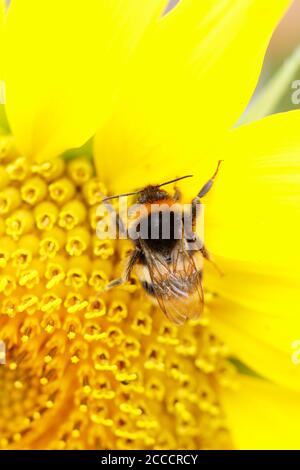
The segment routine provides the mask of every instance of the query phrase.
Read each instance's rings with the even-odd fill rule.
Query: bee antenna
[[[107,202],[105,201],[111,200],[116,198],[125,197],[133,195],[139,194],[144,190],[139,190],[139,191],[127,193],[111,196],[106,197],[102,199],[102,202]],[[181,177],[168,181],[156,186],[158,188],[162,186],[170,184],[178,181],[184,179],[189,178],[194,176],[192,175],[188,175]]]
[[[107,202],[105,201],[111,200],[116,198],[125,197],[138,194],[142,191],[135,191],[137,192],[126,193],[112,196],[106,197],[102,199],[102,202]]]
[[[179,181],[184,179],[193,177],[195,175],[187,175],[180,177],[163,183],[157,186],[158,188],[175,182]]]

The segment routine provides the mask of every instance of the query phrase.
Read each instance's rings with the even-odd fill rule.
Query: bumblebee
[[[133,217],[135,227],[144,227],[144,231],[140,230],[137,237],[129,236],[133,244],[133,249],[130,255],[122,277],[111,282],[107,285],[106,290],[120,285],[129,280],[133,268],[147,294],[157,301],[162,311],[173,323],[180,325],[188,319],[197,319],[203,310],[203,302],[204,298],[202,285],[203,265],[203,259],[211,260],[209,254],[195,230],[197,210],[201,207],[201,199],[211,190],[222,160],[220,160],[214,173],[198,193],[189,206],[189,214],[184,213],[180,202],[180,191],[175,187],[175,194],[171,195],[161,187],[193,176],[188,175],[157,185],[149,185],[139,191],[103,198],[104,203],[112,199],[126,196],[137,195],[137,203],[143,207],[142,215]],[[122,220],[118,217],[119,230],[124,231]],[[166,220],[168,221],[168,237],[165,236]],[[188,229],[186,220],[191,220]]]

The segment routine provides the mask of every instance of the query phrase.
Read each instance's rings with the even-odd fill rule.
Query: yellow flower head
[[[0,195],[2,232],[0,253],[1,267],[0,287],[1,295],[1,337],[7,346],[7,365],[0,368],[2,388],[0,402],[2,419],[0,423],[2,447],[95,448],[227,447],[230,442],[217,391],[219,385],[233,382],[231,366],[226,361],[227,348],[212,334],[205,314],[198,323],[180,329],[169,323],[146,298],[134,278],[123,289],[97,296],[118,268],[128,249],[128,244],[119,245],[110,240],[100,240],[94,235],[99,216],[96,210],[106,192],[104,185],[95,177],[92,164],[85,158],[76,158],[66,164],[61,158],[30,166],[23,161],[20,173],[19,158],[10,147],[11,139],[4,136],[1,140],[2,155],[3,185]],[[46,434],[50,425],[55,427],[50,436]]]
[[[252,94],[271,33],[290,2],[262,0],[182,0],[169,14],[163,14],[168,2],[161,0],[87,0],[83,3],[66,0],[12,0],[4,27],[4,58],[0,68],[6,83],[6,109],[13,136],[0,136],[0,338],[6,346],[6,364],[0,365],[0,446],[4,448],[93,449],[230,448],[297,447],[297,422],[300,379],[299,366],[299,260],[298,238],[300,163],[299,112],[287,113],[231,130]],[[190,201],[210,177],[219,159],[225,160],[221,172],[205,203],[205,243],[224,275],[220,277],[210,264],[204,264],[204,310],[199,320],[177,328],[148,299],[135,275],[123,286],[103,293],[103,288],[122,271],[124,260],[132,248],[128,241],[100,240],[96,235],[96,225],[106,213],[97,209],[104,196],[134,190],[193,172],[195,178],[179,183],[185,201]],[[58,155],[66,150],[81,145],[96,133],[92,162],[84,153],[70,161]]]

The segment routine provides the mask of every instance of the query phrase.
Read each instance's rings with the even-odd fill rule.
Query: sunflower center
[[[135,276],[124,286],[99,295],[99,291],[112,279],[120,274],[131,246],[128,241],[98,240],[95,227],[102,213],[96,210],[107,190],[95,175],[93,165],[86,158],[78,158],[68,162],[58,159],[38,165],[31,165],[19,157],[11,145],[4,144],[12,138],[2,136],[1,171],[6,177],[1,179],[0,204],[0,339],[8,346],[7,365],[0,365],[0,427],[2,448],[83,448],[87,449],[126,448],[229,448],[231,444],[218,394],[218,388],[234,381],[234,371],[227,359],[226,346],[210,333],[208,308],[199,320],[179,328],[170,323],[146,296]]]
[[[58,381],[63,379],[62,374],[63,371],[61,367],[53,365],[51,369],[47,370],[45,366],[46,361],[42,361],[37,357],[33,365],[29,349],[23,346],[21,339],[21,344],[9,347],[7,352],[6,363],[0,367],[0,380],[1,384],[0,399],[0,431],[1,437],[0,444],[1,448],[26,448],[30,446],[38,436],[41,440],[40,423],[50,423],[54,416],[53,411],[55,407],[59,407],[60,399],[63,394],[60,390]],[[23,343],[26,343],[26,339],[31,332],[29,326],[27,330],[23,330]]]

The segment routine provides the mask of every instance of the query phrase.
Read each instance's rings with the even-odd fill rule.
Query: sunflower
[[[88,0],[75,2],[70,0],[13,0],[3,19],[1,74],[6,85],[6,111],[12,134],[0,136],[0,299],[1,303],[0,336],[6,347],[6,364],[0,365],[0,447],[7,449],[158,449],[299,448],[298,430],[300,389],[299,252],[300,113],[296,112],[275,115],[234,129],[234,125],[249,101],[257,81],[268,41],[290,1],[250,0],[181,0],[173,10],[166,12],[167,0]],[[205,200],[205,243],[224,275],[220,276],[208,263],[204,268],[205,309],[200,319],[177,328],[147,298],[134,275],[126,285],[98,296],[100,290],[119,273],[131,247],[126,241],[100,240],[96,237],[96,224],[105,215],[97,209],[104,195],[133,190],[192,172],[195,178],[179,184],[185,201],[190,201],[212,173],[219,158],[225,161],[214,187]],[[94,135],[91,160],[88,145],[72,153],[73,159],[66,158],[66,150],[80,147]]]

